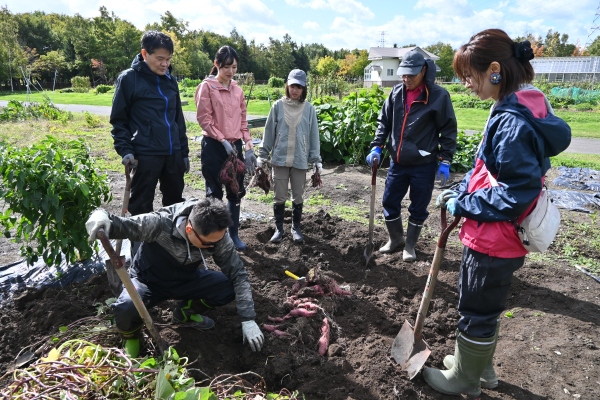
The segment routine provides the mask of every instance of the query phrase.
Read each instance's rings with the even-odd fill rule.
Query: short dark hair
[[[191,223],[193,228],[198,229],[202,235],[209,235],[227,228],[233,224],[230,213],[225,203],[218,199],[211,197],[207,197],[207,198],[199,200],[193,207],[188,219]]]
[[[141,41],[141,45],[142,49],[146,50],[149,54],[153,54],[157,49],[165,48],[171,55],[174,51],[174,45],[172,40],[170,36],[162,32],[156,31],[148,31],[143,34]]]
[[[535,76],[533,68],[528,60],[518,60],[515,55],[515,43],[505,32],[499,29],[486,29],[472,36],[468,42],[460,47],[454,56],[453,67],[457,77],[463,81],[469,76],[480,84],[484,74],[488,69],[491,63],[495,61],[499,63],[501,79],[499,90],[499,100],[518,90],[520,85],[531,82]]]
[[[301,86],[302,88],[302,92],[301,96],[299,100],[300,102],[304,102],[306,100],[307,94],[307,87],[305,86]],[[286,97],[290,98],[289,87],[289,86],[286,82],[285,89]]]
[[[230,46],[225,45],[220,48],[215,55],[214,59],[219,69],[226,65],[231,65],[234,61],[239,62],[238,53]],[[217,71],[217,67],[213,66],[211,70],[210,75],[215,75]]]

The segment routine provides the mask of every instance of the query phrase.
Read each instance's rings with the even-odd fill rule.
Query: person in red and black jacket
[[[457,124],[449,93],[442,87],[434,83],[436,72],[435,64],[431,59],[426,60],[421,52],[415,49],[406,53],[403,57],[397,73],[401,77],[403,82],[395,86],[384,104],[378,119],[378,127],[371,145],[372,149],[367,158],[367,162],[370,166],[376,158],[379,164],[381,157],[382,149],[385,145],[390,154],[390,167],[388,171],[383,197],[383,207],[385,220],[389,235],[389,241],[378,250],[383,253],[392,253],[404,243],[403,260],[410,262],[416,260],[415,246],[420,235],[423,224],[429,214],[427,208],[431,200],[436,174],[444,183],[449,178],[450,166],[456,146]],[[401,212],[401,202],[409,190],[410,204],[408,210],[410,215],[405,240]]]
[[[514,272],[522,267],[527,253],[514,225],[531,212],[543,188],[545,174],[550,167],[550,158],[565,150],[570,145],[571,131],[567,123],[553,114],[552,108],[542,92],[530,84],[534,77],[534,71],[530,61],[535,56],[528,41],[515,43],[503,30],[489,29],[476,34],[456,52],[453,62],[455,72],[468,88],[482,100],[494,99],[472,170],[468,172],[456,190],[447,189],[438,196],[436,205],[444,207],[453,215],[463,218],[459,236],[464,246],[460,268],[458,286],[459,297],[457,309],[460,316],[456,333],[455,353],[445,357],[443,363],[447,370],[428,368],[423,372],[424,379],[434,389],[445,394],[478,397],[482,388],[492,389],[498,386],[493,360],[498,338],[499,318],[505,308]]]

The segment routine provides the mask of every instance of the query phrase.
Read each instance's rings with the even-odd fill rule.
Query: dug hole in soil
[[[243,212],[265,217],[243,220],[239,234],[249,247],[241,256],[250,275],[258,324],[277,325],[285,334],[266,333],[263,351],[255,353],[242,343],[241,323],[234,304],[206,313],[217,323],[213,330],[200,332],[192,329],[170,325],[171,311],[177,303],[171,300],[149,310],[163,338],[193,363],[189,370],[198,383],[222,375],[252,371],[264,378],[268,391],[277,392],[283,388],[300,391],[307,399],[453,399],[431,389],[419,374],[411,381],[390,356],[391,345],[406,319],[414,323],[440,232],[439,210],[432,206],[417,247],[417,262],[403,263],[401,251],[390,255],[375,253],[367,270],[363,253],[368,237],[368,225],[336,218],[336,206],[360,207],[368,219],[370,195],[370,171],[367,167],[325,166],[322,189],[308,188],[306,198],[318,191],[331,201],[331,206],[311,206],[306,203],[302,227],[306,242],[300,246],[291,242],[291,211],[287,210],[284,224],[287,235],[281,244],[270,244],[269,239],[274,232],[271,206],[245,199],[242,204]],[[514,318],[502,316],[500,335],[494,361],[500,383],[496,390],[483,390],[482,399],[600,399],[600,351],[598,347],[600,319],[599,285],[560,258],[561,249],[553,245],[549,251],[550,256],[527,257],[525,266],[515,273],[507,305]],[[73,284],[63,289],[29,290],[17,294],[0,309],[0,374],[10,370],[18,353],[28,345],[32,350],[61,327],[82,318],[96,315],[97,303],[112,297],[104,273],[83,284]],[[433,351],[424,366],[442,368],[445,354],[453,354],[457,321],[457,285],[462,246],[455,230],[450,236],[423,332],[424,338]],[[290,296],[300,296],[296,282],[283,273],[286,268],[298,276],[307,276],[311,270],[316,271],[322,282],[336,283],[339,290],[331,294],[305,293],[316,306],[314,316],[289,318],[277,323],[268,319],[285,317],[293,306]],[[380,170],[377,180],[376,223],[374,237],[375,251],[388,239],[381,214],[381,202],[386,170]],[[106,208],[119,214],[125,177],[111,174],[114,199]],[[324,317],[330,320],[330,346],[323,356],[317,351]],[[2,239],[1,266],[19,259],[16,247]],[[561,210],[563,219],[590,223],[590,217],[585,214]],[[589,247],[586,258],[600,258],[600,249]],[[203,193],[187,188],[184,197],[202,197]],[[406,227],[408,199],[403,202],[403,217]],[[157,192],[155,210],[160,206],[160,196]],[[460,180],[463,174],[454,174],[451,179]],[[559,235],[572,234],[561,228]],[[6,385],[10,378],[6,376],[1,384]],[[442,190],[435,188],[434,197]],[[573,234],[572,241],[581,239]]]

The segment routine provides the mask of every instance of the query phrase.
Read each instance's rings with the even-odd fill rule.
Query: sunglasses
[[[222,238],[217,241],[213,242],[205,242],[194,229],[191,223],[188,221],[190,228],[194,234],[195,236],[200,242],[203,246],[213,246],[219,242],[224,238],[224,234]]]

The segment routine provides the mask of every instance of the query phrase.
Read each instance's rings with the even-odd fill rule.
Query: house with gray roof
[[[372,62],[364,68],[364,87],[370,87],[374,84],[384,87],[391,87],[401,82],[401,77],[397,75],[397,70],[404,54],[414,49],[423,54],[426,59],[439,60],[439,57],[416,46],[412,47],[399,48],[371,47],[369,50],[368,60]],[[436,65],[437,71],[440,72],[440,68]]]

